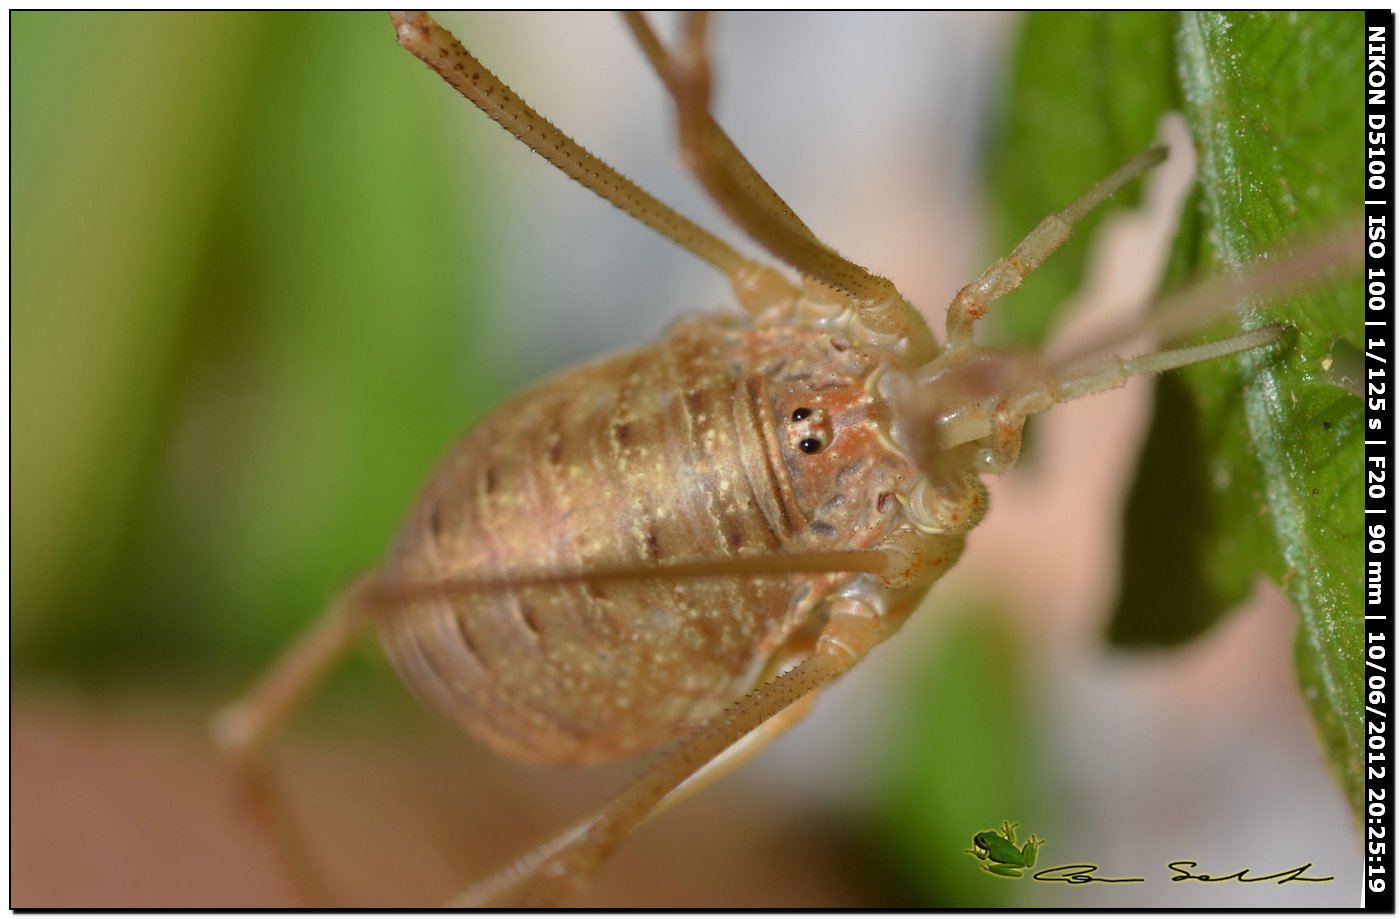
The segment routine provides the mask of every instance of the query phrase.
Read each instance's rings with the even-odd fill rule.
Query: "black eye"
[[[797,409],[792,413],[791,418],[794,421],[800,421],[810,416],[811,414],[811,408],[802,407]],[[806,451],[810,453],[814,451]]]
[[[808,454],[813,454],[820,451],[823,445],[817,438],[804,438],[798,445],[801,451]]]

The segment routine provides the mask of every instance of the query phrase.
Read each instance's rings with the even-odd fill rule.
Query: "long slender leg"
[[[992,418],[992,445],[994,462],[1002,469],[1013,466],[1019,456],[1023,426],[1028,416],[1047,410],[1055,404],[1069,401],[1122,386],[1133,377],[1172,370],[1269,345],[1281,338],[1284,330],[1278,326],[1267,326],[1206,344],[1152,353],[1131,359],[1107,358],[1043,380],[1010,396],[999,404]]]
[[[245,695],[216,714],[211,723],[211,731],[217,744],[229,755],[245,758],[254,755],[269,735],[296,707],[326,671],[344,652],[370,619],[373,607],[364,599],[377,581],[376,573],[371,572],[360,577],[344,590],[313,625]]]
[[[1281,335],[1279,327],[1265,327],[1199,346],[1171,349],[1127,360],[1103,356],[1146,332],[1160,339],[1196,333],[1240,311],[1243,305],[1298,291],[1358,266],[1363,245],[1361,225],[1348,223],[1297,247],[1260,257],[1238,273],[1196,283],[1159,302],[1149,322],[1115,328],[1049,365],[1030,360],[1019,367],[1004,362],[1005,373],[989,375],[980,362],[956,359],[979,353],[974,346],[954,353],[951,370],[938,360],[927,366],[924,381],[931,390],[961,392],[964,409],[954,425],[939,424],[938,449],[946,449],[991,436],[992,456],[991,473],[1012,466],[1019,454],[1022,427],[1027,417],[1056,404],[1120,386],[1133,376],[1166,371],[1268,345]],[[933,418],[940,406],[930,405],[926,412]],[[997,391],[1006,395],[992,401]]]
[[[303,833],[303,826],[290,806],[279,782],[276,772],[261,753],[236,759],[236,775],[242,798],[256,828],[270,844],[283,871],[302,901],[301,905],[310,908],[329,908],[339,905],[331,887],[312,855],[312,850]]]
[[[714,121],[710,111],[711,71],[706,43],[707,17],[702,12],[688,15],[679,53],[667,54],[640,14],[628,14],[627,21],[672,96],[676,106],[680,146],[686,164],[719,207],[752,238],[772,254],[804,274],[861,301],[861,321],[875,332],[898,335],[908,340],[907,354],[912,363],[922,363],[937,354],[937,344],[921,315],[903,298],[889,279],[873,273],[821,243],[761,177]]]
[[[820,692],[812,691],[734,743],[668,794],[639,822],[638,827],[709,787],[754,757],[765,747],[804,719],[815,705]],[[446,904],[450,908],[476,908],[504,902],[526,884],[543,863],[577,841],[600,818],[595,814],[564,831],[519,857],[510,864],[478,882]]]
[[[372,607],[365,596],[376,580],[375,573],[367,573],[343,590],[314,624],[245,695],[216,714],[210,725],[217,745],[232,759],[238,784],[255,823],[271,843],[294,884],[309,905],[323,907],[334,903],[328,887],[315,865],[273,773],[264,760],[261,749],[269,736],[291,713],[370,621]]]
[[[718,577],[743,577],[769,574],[818,573],[887,573],[890,564],[888,554],[880,549],[779,553],[764,555],[706,558],[649,564],[627,563],[613,566],[601,565],[587,569],[529,570],[483,575],[468,573],[402,583],[375,583],[365,589],[364,602],[377,615],[395,615],[406,605],[432,598],[468,598],[484,593],[521,587],[581,583],[596,583]]]
[[[819,689],[814,691],[796,701],[733,744],[670,793],[647,815],[644,822],[669,811],[676,806],[702,792],[750,761],[774,741],[803,721],[812,711],[820,695]]]
[[[429,16],[420,12],[398,12],[390,14],[400,45],[433,69],[452,87],[537,154],[584,187],[732,277],[756,270],[756,266],[727,244],[658,200],[563,133],[521,99]]]
[[[1040,390],[1019,395],[1014,404],[1027,412],[1042,411],[1051,405],[1044,400],[1053,397],[1054,401],[1070,401],[1121,386],[1134,376],[1164,372],[1266,346],[1275,342],[1284,334],[1282,326],[1267,326],[1196,346],[1176,348],[1152,353],[1129,359],[1111,358],[1068,373]]]
[[[1298,291],[1346,271],[1355,270],[1360,266],[1365,244],[1362,225],[1357,221],[1329,229],[1327,233],[1287,248],[1261,255],[1238,272],[1224,275],[1193,284],[1163,299],[1152,308],[1152,318],[1145,324],[1136,322],[1108,331],[1061,358],[1050,370],[1057,373],[1122,347],[1128,340],[1146,334],[1160,341],[1172,341],[1200,332],[1228,316],[1239,314],[1242,305]]]
[[[713,151],[710,155],[724,162],[729,171],[742,186],[745,194],[792,231],[819,242],[813,233],[752,165],[713,118],[702,97],[700,115],[685,118],[686,137],[682,140],[686,150],[708,149]],[[643,15],[636,11],[624,11],[623,16],[657,75],[667,87],[674,99],[683,94],[693,94],[697,83],[707,89],[709,81],[709,68],[702,41],[697,43],[693,38],[687,42],[687,48],[693,50],[698,46],[702,58],[693,65],[693,73],[675,60],[662,44]],[[701,13],[691,18],[692,30],[703,30],[706,14]],[[678,77],[690,73],[692,78],[684,85],[678,85]],[[688,95],[687,103],[693,106],[694,100]]]
[[[991,303],[1019,287],[1024,278],[1070,238],[1073,225],[1127,184],[1164,160],[1167,154],[1166,147],[1155,146],[1138,154],[1063,210],[1047,216],[1007,256],[992,263],[977,280],[961,289],[948,308],[946,329],[949,347],[957,347],[971,342],[975,321],[985,314]]]
[[[830,603],[831,614],[811,656],[795,667],[764,684],[689,735],[648,767],[638,780],[609,803],[603,810],[522,862],[518,873],[499,876],[503,883],[489,891],[472,890],[468,893],[516,896],[520,905],[550,905],[566,899],[591,877],[622,840],[648,817],[662,800],[735,743],[856,664],[880,638],[881,624],[878,614],[862,601],[843,597]]]
[[[659,565],[625,565],[577,571],[524,571],[491,576],[460,575],[411,583],[386,584],[375,571],[365,574],[343,590],[322,615],[244,696],[215,714],[210,730],[221,749],[237,758],[255,755],[272,731],[280,725],[354,639],[376,617],[395,614],[414,601],[437,597],[468,597],[509,588],[571,583],[753,575],[802,572],[886,572],[889,562],[886,552],[870,549],[695,560]]]
[[[706,43],[708,17],[701,12],[688,16],[679,54],[666,54],[640,15],[627,19],[670,92],[677,109],[678,133],[683,159],[715,202],[746,232],[776,256],[801,271],[863,299],[885,299],[893,293],[890,282],[845,259],[818,241],[754,170],[733,145],[723,143],[708,109],[712,76]]]
[[[753,166],[706,110],[699,126],[705,146],[715,148],[717,156],[729,164],[732,172],[743,186],[745,194],[792,232],[805,236],[820,245],[815,236]],[[772,307],[791,302],[798,293],[787,280],[767,266],[751,264],[729,278],[741,305],[756,317]],[[622,15],[656,74],[667,86],[674,98],[677,92],[672,59],[640,12],[626,10]]]

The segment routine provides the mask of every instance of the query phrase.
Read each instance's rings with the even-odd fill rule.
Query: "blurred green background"
[[[21,905],[285,904],[294,895],[237,808],[202,729],[209,710],[244,686],[350,575],[376,561],[435,456],[503,396],[562,363],[651,338],[679,311],[720,305],[728,296],[703,267],[541,166],[398,49],[382,14],[12,14],[12,679],[16,700],[14,875]],[[1135,840],[1233,848],[1218,824],[1264,826],[1279,795],[1301,795],[1348,840],[1345,810],[1317,760],[1289,668],[1249,672],[1248,655],[1285,654],[1292,618],[1262,613],[1192,658],[1105,665],[1096,621],[1057,619],[1066,602],[1092,619],[1095,599],[1056,600],[1045,569],[1018,555],[1016,509],[997,492],[998,512],[926,612],[818,706],[818,714],[740,775],[649,828],[599,887],[600,904],[991,905],[1038,900],[1042,892],[984,875],[963,851],[973,834],[1009,818],[1081,857],[1134,851]],[[1009,17],[730,16],[716,22],[720,115],[737,140],[820,236],[895,278],[932,315],[987,259],[977,187],[1015,24]],[[528,842],[601,801],[634,767],[575,777],[507,764],[413,708],[369,642],[282,739],[318,857],[349,903],[432,904]],[[681,210],[729,233],[676,164],[663,95],[612,18],[554,16],[446,19],[526,99]],[[1219,737],[1263,712],[1282,725],[1282,741],[1254,745],[1265,763],[1308,760],[1294,784],[1250,790],[1257,765]],[[1024,524],[1034,541],[1081,549],[1064,506]],[[1213,715],[1185,728],[1162,709],[1195,686],[1210,693]],[[1050,578],[1113,577],[1109,552],[1048,564]],[[1093,525],[1110,544],[1121,496],[1108,494]],[[1114,482],[1070,480],[1072,513],[1099,504],[1078,492]],[[104,863],[143,852],[149,861],[114,878]],[[1244,672],[1244,688],[1210,669],[1224,654]],[[93,791],[63,822],[50,816],[78,790]],[[176,711],[153,728],[129,709]],[[554,87],[603,98],[550,100]],[[1063,489],[1029,471],[1029,490]]]
[[[377,557],[428,463],[467,421],[519,382],[473,331],[491,287],[481,268],[494,203],[488,181],[471,188],[471,211],[450,207],[441,178],[466,155],[415,71],[396,55],[389,26],[378,15],[20,14],[12,15],[15,86],[13,114],[13,660],[18,678],[58,675],[92,688],[117,677],[163,680],[241,672],[285,638],[291,615],[316,610],[339,581]]]

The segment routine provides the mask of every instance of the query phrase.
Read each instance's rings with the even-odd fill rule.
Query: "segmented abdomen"
[[[782,551],[807,525],[793,498],[789,472],[773,442],[773,407],[745,355],[748,330],[706,321],[686,324],[650,347],[568,371],[511,400],[471,430],[441,462],[400,533],[384,571],[386,582],[414,583],[453,575],[574,570]],[[422,601],[398,610],[383,622],[384,642],[405,680],[436,707],[506,754],[537,762],[578,763],[626,757],[664,742],[687,724],[714,713],[752,681],[754,669],[804,620],[815,594],[812,576],[787,576],[588,582],[492,590],[471,597]]]

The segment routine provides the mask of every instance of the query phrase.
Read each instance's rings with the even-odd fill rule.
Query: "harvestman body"
[[[627,789],[586,820],[465,893],[459,902],[559,902],[584,882],[632,830],[662,807],[723,774],[804,716],[821,688],[896,631],[936,579],[954,563],[986,506],[981,474],[1001,472],[1016,462],[1025,419],[1057,403],[1122,385],[1127,379],[1270,344],[1280,328],[1258,328],[1226,340],[1127,360],[1097,359],[1054,369],[981,348],[971,340],[975,320],[1069,237],[1072,223],[1165,157],[1162,147],[1139,154],[1063,211],[1048,217],[1012,252],[955,296],[942,345],[894,286],[820,243],[744,159],[710,116],[705,16],[690,16],[677,53],[664,49],[639,14],[626,19],[675,102],[684,160],[716,202],[753,239],[800,274],[800,284],[748,260],[593,157],[537,114],[425,14],[393,14],[400,42],[482,110],[560,170],[725,273],[744,312],[684,322],[648,347],[566,372],[516,397],[469,432],[443,459],[410,512],[383,565],[352,585],[318,623],[245,698],[219,715],[215,732],[227,750],[250,756],[362,627],[375,622],[398,671],[420,696],[502,753],[536,763],[581,764],[633,757],[674,741]],[[1205,310],[1292,285],[1338,258],[1330,249],[1227,286]]]

